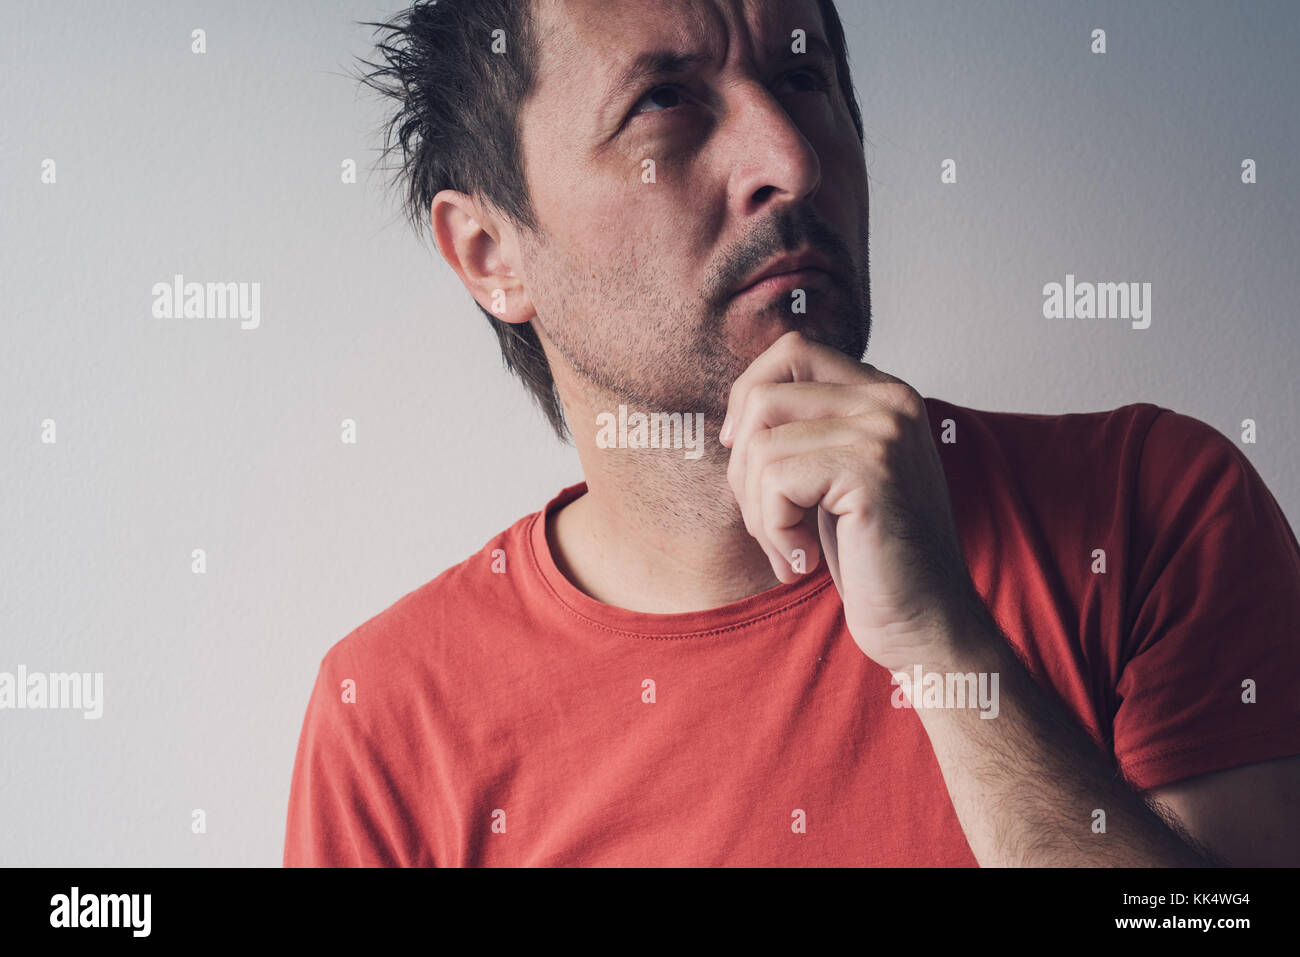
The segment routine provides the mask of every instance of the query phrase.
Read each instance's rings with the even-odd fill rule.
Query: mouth
[[[795,289],[810,285],[828,284],[834,277],[828,260],[811,250],[799,253],[782,255],[771,261],[760,270],[746,278],[732,293],[732,298],[750,295],[768,296],[779,293],[787,293]]]
[[[832,279],[831,274],[823,269],[808,267],[795,270],[769,275],[737,290],[731,298],[737,298],[751,294],[765,296],[784,293],[811,285],[827,283]]]

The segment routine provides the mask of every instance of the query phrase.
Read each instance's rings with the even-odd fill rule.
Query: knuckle
[[[806,348],[808,340],[800,330],[791,330],[781,336],[778,342],[781,348],[787,352],[798,352]]]
[[[847,387],[855,397],[854,408],[859,414],[865,414],[878,407],[880,403],[876,385],[870,381],[864,381]]]
[[[728,393],[728,411],[735,408],[736,402],[739,397],[743,384],[743,375],[733,381]]]
[[[904,434],[904,424],[899,414],[891,412],[886,414],[881,421],[880,432],[884,441],[888,443],[895,443],[902,439]]]
[[[731,488],[733,493],[743,506],[743,494],[744,490],[741,484],[741,468],[736,456],[733,455],[727,467],[726,476],[728,483]]]
[[[896,406],[903,413],[912,418],[917,418],[925,414],[924,400],[914,388],[905,383],[896,383],[891,386]]]
[[[753,472],[756,490],[756,500],[761,503],[771,491],[778,477],[779,461],[769,461],[765,460],[756,464]]]
[[[771,439],[767,430],[757,434],[752,438],[746,451],[746,470],[748,475],[756,479],[761,478],[771,459]]]
[[[769,408],[776,393],[776,383],[764,382],[754,386],[750,393],[748,402],[761,411]]]
[[[888,459],[888,448],[886,443],[875,438],[863,437],[853,446],[855,458],[868,463],[874,467],[879,468],[884,466]]]

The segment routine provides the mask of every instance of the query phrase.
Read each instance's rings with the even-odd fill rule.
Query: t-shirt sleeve
[[[1164,409],[1153,420],[1143,446],[1133,500],[1127,584],[1126,618],[1113,727],[1115,755],[1127,777],[1140,789],[1147,790],[1197,775],[1300,753],[1300,547],[1278,504],[1244,454],[1223,435],[1199,420]]]
[[[371,747],[356,705],[346,700],[345,680],[357,676],[342,642],[329,650],[320,664],[299,739],[291,782],[283,860],[284,867],[330,867],[395,866],[399,864],[385,825],[385,801],[381,774],[374,764],[375,749]]]

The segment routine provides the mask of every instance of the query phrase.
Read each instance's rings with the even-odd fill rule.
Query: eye
[[[648,89],[632,107],[629,116],[636,116],[644,113],[667,112],[685,102],[685,87],[678,84],[669,83],[657,85]],[[823,65],[814,65],[789,72],[783,76],[783,82],[795,78],[801,78],[793,93],[825,92],[832,87],[832,79]],[[641,109],[646,103],[658,109]]]
[[[832,84],[831,78],[827,70],[822,65],[815,65],[787,73],[783,79],[802,77],[806,88],[794,90],[799,93],[812,92],[819,92],[829,90]]]
[[[646,103],[652,103],[661,108],[658,110],[650,110],[645,112],[656,112],[667,111],[680,104],[684,100],[679,91],[685,89],[676,84],[661,84],[649,89],[634,105],[631,111],[631,115],[637,115],[644,111],[639,108]]]

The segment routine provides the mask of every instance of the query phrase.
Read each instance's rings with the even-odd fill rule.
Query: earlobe
[[[512,241],[510,230],[488,214],[477,201],[465,194],[452,190],[442,190],[433,198],[430,210],[432,230],[438,250],[482,308],[503,321],[515,323],[528,321],[534,315],[527,294],[519,280],[512,257],[517,255],[517,244]]]

